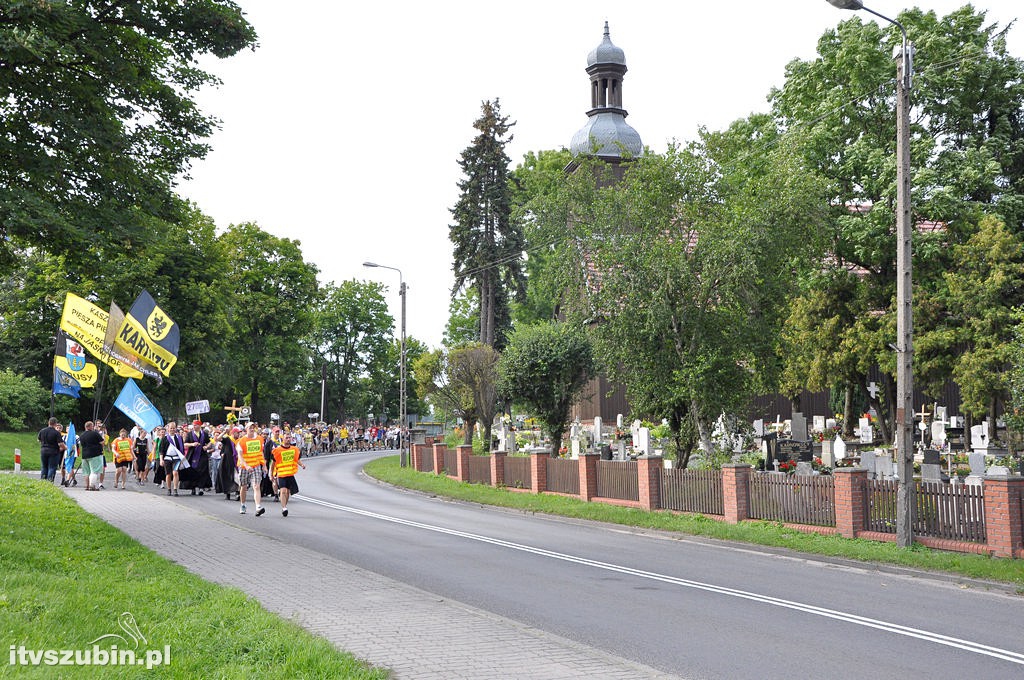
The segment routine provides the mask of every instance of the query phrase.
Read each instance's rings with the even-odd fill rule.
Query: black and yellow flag
[[[131,307],[117,333],[115,344],[133,353],[143,360],[155,366],[166,377],[177,360],[180,340],[180,331],[178,326],[156,303],[148,291],[143,290]]]

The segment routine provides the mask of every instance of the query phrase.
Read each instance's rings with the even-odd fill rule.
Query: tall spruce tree
[[[475,289],[479,306],[480,331],[479,341],[499,349],[504,346],[506,333],[511,326],[510,299],[521,300],[526,292],[522,258],[524,243],[521,226],[512,219],[512,191],[509,181],[509,160],[504,147],[513,139],[509,131],[514,124],[501,114],[499,99],[482,103],[482,115],[473,125],[479,133],[461,155],[459,163],[465,177],[458,184],[461,194],[452,212],[454,222],[450,227],[450,238],[454,246],[454,295],[468,288]]]

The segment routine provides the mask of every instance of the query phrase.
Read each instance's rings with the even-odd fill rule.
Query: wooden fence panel
[[[469,457],[468,481],[471,483],[485,484],[490,485],[491,479],[491,455],[473,455]]]
[[[447,476],[456,476],[458,472],[457,459],[458,461],[458,451],[454,449],[446,449],[444,453],[444,471]]]
[[[918,482],[916,489],[915,515],[913,525],[915,535],[930,536],[940,538],[982,543],[986,542],[983,486],[979,485],[953,485],[940,482]]]
[[[597,497],[633,501],[639,501],[638,475],[638,465],[636,461],[612,461],[598,460],[596,469],[597,489]]]
[[[505,457],[504,480],[505,486],[509,487],[530,489],[532,485],[531,460],[529,456],[515,456],[511,455]]]
[[[724,515],[724,506],[721,470],[701,470],[665,469],[662,474],[661,506],[666,509],[705,514]]]
[[[829,475],[813,476],[781,475],[773,473],[754,473],[750,479],[750,513],[752,518],[793,523],[826,526],[835,526],[834,492],[834,479]]]
[[[547,458],[547,491],[579,495],[579,462],[574,459],[567,459]]]

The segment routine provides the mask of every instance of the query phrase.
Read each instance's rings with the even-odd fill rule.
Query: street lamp
[[[364,262],[362,266],[372,268],[384,268],[398,272],[400,281],[401,311],[400,354],[400,416],[401,420],[399,433],[400,451],[400,467],[407,466],[407,405],[406,350],[406,286],[400,269],[372,262]]]
[[[862,9],[899,28],[902,35],[897,74],[897,284],[896,300],[897,310],[897,382],[896,391],[897,461],[899,476],[897,495],[897,545],[908,548],[913,542],[912,516],[913,504],[913,416],[912,332],[912,247],[910,155],[910,92],[912,85],[912,71],[913,49],[903,25],[864,6],[860,0],[827,0],[835,7],[854,11]]]

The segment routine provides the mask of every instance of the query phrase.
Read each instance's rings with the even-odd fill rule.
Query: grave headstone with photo
[[[874,431],[869,418],[862,418],[859,419],[858,435],[860,443],[865,444],[871,444],[874,440]]]

